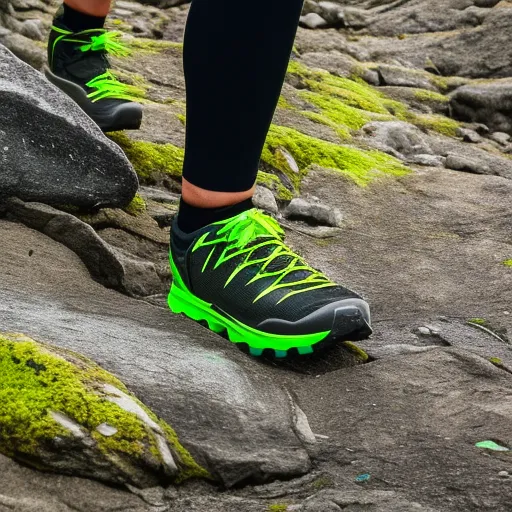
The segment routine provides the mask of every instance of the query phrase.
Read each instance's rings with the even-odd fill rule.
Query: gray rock
[[[407,162],[423,166],[432,167],[443,167],[446,161],[446,157],[438,155],[422,154],[418,154],[412,156],[407,159]]]
[[[344,53],[337,51],[332,51],[328,53],[318,52],[309,52],[301,55],[301,62],[312,68],[319,68],[324,69],[338,76],[345,77],[349,77],[353,75],[358,63],[355,59]],[[377,76],[377,84],[378,82],[378,74]]]
[[[177,207],[160,203],[153,201],[149,201],[147,204],[147,211],[148,215],[156,221],[160,227],[167,227],[171,225],[173,220],[176,215],[178,211]]]
[[[490,82],[474,83],[463,86],[454,91],[451,95],[451,106],[456,117],[464,121],[479,122],[485,123],[492,131],[501,132],[512,134],[512,79],[503,79]]]
[[[308,28],[315,28],[317,27],[312,27],[307,24],[307,20],[310,19],[314,22],[317,16],[323,19],[326,27],[340,27],[344,25],[344,15],[342,6],[335,2],[329,1],[306,0],[304,4],[302,14],[303,14],[302,19],[306,20],[305,26]]]
[[[70,99],[45,80],[42,75],[20,61],[4,47],[0,46],[0,100],[2,107],[0,114],[0,195],[4,197],[15,196],[25,200],[84,207],[111,206],[126,206],[135,194],[138,184],[136,175],[121,150],[104,136],[99,129],[81,109]]]
[[[139,187],[139,193],[144,199],[148,200],[152,200],[158,202],[170,204],[178,204],[180,199],[179,194],[172,193],[167,191],[160,188],[144,186]]]
[[[175,479],[181,471],[194,470],[194,465],[182,459],[183,448],[152,413],[124,388],[123,384],[112,376],[100,370],[93,362],[74,353],[43,344],[21,335],[0,333],[0,344],[8,344],[13,351],[19,343],[31,345],[34,356],[19,354],[17,371],[21,374],[33,371],[35,383],[31,388],[31,394],[41,393],[41,408],[39,414],[48,416],[48,422],[33,431],[31,441],[34,445],[29,457],[16,429],[21,423],[27,430],[36,426],[22,414],[17,419],[15,410],[0,422],[12,452],[12,456],[38,468],[79,476],[93,478],[115,484],[127,483],[141,487],[149,487]],[[103,423],[97,426],[94,421],[107,415],[117,424],[117,428]],[[77,397],[74,393],[77,388],[83,405],[71,405]],[[68,378],[69,386],[64,389],[58,381],[63,378]],[[13,406],[7,396],[7,409],[11,411]],[[24,395],[21,391],[16,400],[23,400]],[[38,363],[38,357],[46,357],[43,363]],[[48,387],[52,392],[52,396],[46,397]],[[139,449],[130,450],[130,442]],[[106,440],[115,434],[115,440]],[[102,433],[102,437],[97,437],[96,432]],[[53,407],[62,408],[54,411]]]
[[[493,174],[489,166],[477,160],[461,156],[457,154],[448,154],[446,158],[445,164],[446,168],[454,170],[461,171],[478,174]]]
[[[461,137],[462,138],[464,142],[475,143],[481,142],[482,141],[482,137],[475,131],[470,129],[464,128],[458,128],[457,131],[457,136]]]
[[[429,114],[433,113],[449,115],[449,99],[439,94],[431,94],[427,91],[413,87],[395,86],[380,86],[378,90],[391,98],[406,104],[413,110]],[[380,80],[377,84],[380,85]]]
[[[300,17],[300,24],[305,27],[312,29],[320,28],[328,26],[328,22],[317,13],[309,13]]]
[[[412,69],[398,66],[385,65],[383,64],[378,66],[378,71],[381,77],[381,81],[382,85],[394,86],[411,87],[436,91],[437,89],[433,84],[427,73],[416,69]]]
[[[337,512],[345,509],[350,510],[367,510],[375,512],[410,512],[414,511],[423,512],[436,512],[436,509],[429,507],[422,506],[421,504],[405,499],[393,491],[386,491],[376,490],[368,491],[360,489],[352,490],[330,490],[322,491],[305,501],[299,512]]]
[[[391,1],[350,0],[347,2],[338,0],[341,5],[346,6],[344,10],[345,25],[361,29],[367,34],[378,37],[365,38],[351,45],[354,52],[365,52],[365,61],[397,62],[420,69],[430,69],[443,76],[461,76],[478,78],[491,77],[507,77],[512,75],[512,50],[509,44],[512,28],[512,14],[509,9],[503,9],[497,0],[490,0],[485,8],[479,0],[453,0],[448,3],[444,0],[431,0],[427,5],[423,0]]]
[[[21,34],[31,39],[41,41],[45,39],[45,36],[43,35],[42,26],[40,20],[27,20],[22,23]]]
[[[260,186],[256,186],[255,192],[253,198],[253,204],[258,208],[270,213],[277,214],[278,212],[278,208],[276,200],[273,194],[270,190],[265,187]]]
[[[12,199],[7,202],[7,212],[13,218],[61,243],[76,253],[84,263],[93,278],[105,286],[117,289],[133,296],[142,296],[151,295],[162,291],[162,282],[153,263],[138,258],[120,249],[114,248],[101,239],[92,227],[72,215],[39,203],[24,203],[17,199]]]
[[[17,57],[36,69],[41,70],[46,63],[47,60],[46,53],[35,41],[16,32],[10,32],[0,36],[0,45],[4,45],[6,47]]]
[[[344,24],[344,12],[342,7],[338,3],[330,1],[319,1],[318,5],[320,12],[321,17],[327,21],[330,26],[340,26]]]
[[[344,25],[349,28],[356,30],[364,29],[366,27],[371,23],[371,17],[368,12],[362,9],[351,7],[345,7],[343,13],[344,21]]]
[[[134,20],[132,23],[132,28],[133,32],[139,34],[140,37],[144,37],[151,38],[152,33],[147,24],[144,20]]]
[[[494,132],[489,135],[490,139],[496,142],[501,145],[506,146],[512,137],[507,133],[501,132]]]
[[[18,224],[0,221],[0,230],[2,242],[0,322],[5,330],[18,332],[29,331],[32,336],[40,336],[57,346],[80,352],[123,380],[127,387],[160,418],[172,425],[182,443],[200,464],[207,467],[216,480],[230,486],[247,480],[256,481],[287,478],[306,473],[310,467],[309,457],[296,431],[297,427],[293,401],[277,382],[273,371],[257,364],[226,341],[191,321],[161,308],[152,306],[106,289],[92,281],[76,256],[66,248],[35,231]],[[43,295],[37,297],[33,292],[35,283]],[[37,302],[31,305],[25,301],[30,297]]]
[[[339,227],[343,225],[343,215],[339,209],[320,204],[311,203],[301,198],[294,198],[287,207],[284,212],[285,217],[289,219],[301,219],[314,222],[315,223],[335,227]]]
[[[368,139],[369,143],[374,147],[403,159],[412,155],[429,155],[433,153],[429,143],[428,136],[412,124],[400,121],[377,121],[366,124],[361,131]]]

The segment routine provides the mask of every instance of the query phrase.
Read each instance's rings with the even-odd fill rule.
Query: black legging
[[[281,90],[294,41],[303,0],[259,0],[252,2],[245,0],[193,0],[191,6],[185,33],[184,64],[187,92],[186,150],[183,175],[191,183],[207,190],[231,192],[238,192],[250,189],[254,183],[263,146]]]

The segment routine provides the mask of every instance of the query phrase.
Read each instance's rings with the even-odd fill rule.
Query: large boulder
[[[0,323],[2,330],[26,333],[33,338],[47,340],[59,349],[70,350],[90,358],[115,375],[145,404],[160,418],[173,427],[181,443],[201,466],[206,468],[215,480],[229,486],[248,481],[262,481],[278,478],[286,479],[310,470],[310,460],[304,442],[314,442],[314,437],[302,412],[291,397],[275,380],[275,374],[247,357],[226,341],[189,320],[173,315],[169,311],[119,294],[92,281],[78,257],[68,249],[44,235],[20,225],[0,220],[0,236],[2,240],[2,257],[0,263]],[[4,383],[0,364],[0,391]],[[62,452],[54,463],[62,462]],[[69,416],[73,413],[59,410]]]
[[[492,131],[503,132],[512,134],[512,78],[490,81],[475,82],[461,87],[457,89],[452,93],[450,102],[454,115],[462,120],[481,123],[485,123]]]
[[[0,46],[0,151],[0,199],[13,196],[26,200],[40,201],[45,203],[86,207],[110,206],[115,207],[126,206],[135,195],[138,185],[137,178],[130,164],[119,147],[107,139],[93,122],[74,102],[52,85],[39,73],[18,59],[4,47]]]

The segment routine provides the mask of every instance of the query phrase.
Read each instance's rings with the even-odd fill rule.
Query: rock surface
[[[511,119],[512,111],[512,79],[502,79],[494,81],[469,84],[456,89],[451,96],[451,105],[454,115],[460,119],[466,121],[484,123],[493,131],[512,134],[512,123]]]
[[[2,371],[2,389],[0,396],[2,411],[0,418],[0,451],[36,468],[97,479],[113,484],[131,484],[140,487],[147,487],[189,476],[208,477],[208,473],[198,466],[179,443],[173,430],[161,421],[132,395],[127,390],[121,382],[82,356],[37,342],[20,334],[0,333],[0,367]]]
[[[102,134],[98,127],[87,117],[75,103],[51,85],[28,65],[20,61],[0,45],[0,99],[2,106],[0,114],[1,127],[0,134],[0,197],[17,196],[21,199],[81,207],[126,206],[133,198],[138,187],[137,179],[130,164],[120,150]]]
[[[32,336],[51,340],[56,346],[77,351],[94,360],[123,380],[124,384],[162,419],[172,424],[183,444],[217,479],[227,485],[249,480],[262,480],[279,477],[283,478],[307,472],[310,465],[309,457],[296,433],[294,419],[294,401],[273,381],[271,372],[256,369],[247,358],[226,343],[219,344],[217,336],[162,309],[122,296],[91,281],[87,271],[73,253],[44,235],[12,223],[0,221],[5,258],[0,269],[2,276],[2,300],[0,308],[0,324],[8,331],[22,331]],[[31,306],[26,301],[34,282],[42,292]],[[57,280],[54,275],[57,269],[66,269]]]
[[[377,1],[372,0],[306,1],[304,15],[314,14],[332,28],[300,28],[283,92],[264,151],[258,179],[260,204],[280,218],[292,199],[305,200],[329,213],[338,208],[344,216],[339,228],[284,220],[288,240],[316,267],[365,295],[371,303],[375,333],[369,342],[339,347],[318,358],[278,364],[259,362],[241,355],[226,341],[163,309],[170,278],[167,261],[168,223],[176,211],[185,133],[185,97],[181,44],[188,5],[163,9],[123,0],[117,1],[109,26],[126,31],[135,53],[116,63],[128,81],[144,79],[148,91],[144,122],[140,132],[111,135],[128,154],[144,186],[127,211],[108,209],[71,215],[31,204],[0,207],[3,257],[0,263],[0,328],[19,331],[87,355],[120,377],[143,402],[175,428],[184,447],[223,484],[244,483],[245,487],[222,492],[206,482],[189,482],[178,488],[153,488],[131,494],[72,477],[39,474],[0,456],[3,478],[0,509],[108,511],[125,510],[226,512],[366,510],[382,511],[509,511],[511,498],[509,451],[495,452],[475,445],[483,440],[495,441],[505,450],[512,447],[510,403],[512,360],[510,333],[512,328],[511,151],[506,116],[506,86],[510,71],[511,4],[494,0]],[[38,68],[44,50],[36,38],[50,25],[52,2],[10,0],[0,6],[0,39]],[[85,266],[108,270],[82,251],[70,228],[51,236],[78,253],[81,259],[45,235],[6,220],[32,225],[49,212],[62,222],[94,237],[94,243],[113,251],[133,284],[117,288],[146,299],[139,302],[93,282]],[[258,485],[252,483],[275,477],[287,480]],[[135,270],[127,272],[126,262],[135,262]],[[470,91],[469,104],[459,99]],[[25,211],[41,212],[31,219]]]

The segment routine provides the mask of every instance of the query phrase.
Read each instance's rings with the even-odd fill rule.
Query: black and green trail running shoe
[[[213,223],[191,234],[182,233],[175,219],[171,234],[170,262],[174,280],[168,298],[170,309],[176,313],[182,313],[197,321],[205,321],[213,332],[228,334],[228,339],[255,356],[269,353],[279,359],[296,354],[310,354],[322,347],[337,341],[355,341],[367,338],[371,333],[369,306],[359,295],[331,281],[324,275],[307,264],[284,243],[284,232],[274,219],[255,209],[251,209],[224,221]]]
[[[142,107],[137,101],[142,92],[139,88],[120,82],[111,69],[107,56],[109,54],[120,56],[128,55],[129,51],[119,40],[120,32],[108,32],[103,29],[91,29],[73,33],[64,26],[57,17],[51,30],[48,46],[48,60],[49,68],[45,72],[47,78],[75,101],[99,126],[104,132],[127,129],[139,129],[142,118]]]

